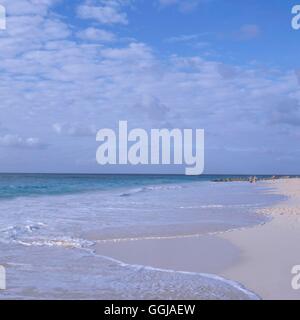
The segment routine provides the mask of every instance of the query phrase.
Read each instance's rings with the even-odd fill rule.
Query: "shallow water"
[[[53,185],[60,184],[51,177],[48,188],[46,177],[28,181],[24,177],[16,183],[15,189],[20,190],[20,184],[26,192],[3,197],[0,203],[0,263],[7,268],[7,290],[0,293],[0,297],[9,298],[53,298],[106,299],[153,298],[182,299],[251,298],[255,297],[234,283],[229,283],[222,279],[209,277],[201,274],[159,270],[142,266],[131,266],[95,254],[94,249],[95,242],[135,238],[162,237],[175,237],[184,235],[203,234],[243,227],[264,222],[267,218],[256,214],[254,209],[271,204],[280,198],[271,194],[264,194],[263,187],[246,183],[218,183],[178,177],[157,177],[153,179],[146,177],[129,177],[126,184],[126,177],[122,177],[120,181],[115,177],[99,182],[94,180],[90,188],[85,176],[79,188],[73,178],[68,182],[69,176],[62,183],[67,192],[54,192]],[[28,192],[31,188],[36,190],[45,188],[51,190],[49,194]],[[39,182],[44,187],[38,188]],[[35,187],[30,186],[33,180]]]

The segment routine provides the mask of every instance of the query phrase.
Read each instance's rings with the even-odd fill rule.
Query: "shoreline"
[[[207,273],[235,281],[264,299],[300,299],[300,291],[293,290],[291,285],[292,277],[291,270],[294,265],[300,264],[300,254],[298,249],[300,241],[300,178],[295,178],[262,181],[258,182],[264,186],[270,187],[272,193],[286,196],[287,199],[273,206],[260,209],[259,213],[272,217],[267,223],[240,229],[229,230],[224,232],[217,232],[213,235],[203,235],[187,237],[177,237],[173,239],[139,239],[117,242],[97,242],[95,249],[97,254],[113,258],[128,264],[149,266],[150,267],[185,272]]]
[[[300,179],[297,178],[293,179],[283,179],[275,181],[267,181],[262,183],[273,188],[273,193],[278,193],[288,198],[274,206],[260,210],[261,213],[269,216],[273,219],[265,224],[242,230],[234,230],[224,234],[220,234],[220,238],[230,242],[241,250],[242,254],[239,263],[225,271],[221,275],[227,277],[232,278],[256,293],[264,299],[286,300],[287,299],[300,299],[300,291],[294,290],[291,284],[293,278],[292,271],[293,266],[300,264],[300,254],[299,250],[300,238]]]
[[[96,254],[115,259],[129,265],[131,264],[135,265],[148,266],[153,268],[171,270],[181,272],[190,272],[212,274],[219,275],[223,270],[227,270],[233,265],[237,263],[241,254],[240,250],[229,242],[212,235],[198,235],[200,236],[182,237],[181,236],[170,238],[146,239],[129,240],[114,242],[115,241],[105,242],[98,242],[95,246]],[[223,254],[215,254],[220,251]]]

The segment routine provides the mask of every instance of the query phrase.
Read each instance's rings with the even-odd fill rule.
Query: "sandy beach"
[[[293,276],[291,272],[293,266],[300,264],[300,253],[299,249],[300,239],[300,179],[282,179],[282,180],[263,182],[273,187],[273,192],[282,194],[288,197],[286,200],[273,207],[261,210],[263,214],[271,215],[272,219],[269,223],[244,230],[230,232],[225,234],[221,235],[222,238],[228,240],[242,251],[240,262],[222,273],[223,277],[231,278],[241,283],[258,294],[264,299],[300,299],[300,291],[293,290],[291,284]]]
[[[258,182],[258,185],[268,187],[269,192],[286,196],[285,200],[274,206],[260,209],[258,213],[268,215],[271,219],[267,223],[243,229],[217,233],[213,235],[205,235],[159,239],[99,242],[96,246],[96,252],[101,255],[105,255],[129,264],[145,265],[157,268],[204,273],[216,274],[227,279],[236,281],[257,294],[263,299],[300,299],[300,291],[293,290],[291,284],[293,276],[291,272],[293,265],[300,265],[300,253],[299,249],[300,237],[300,179],[279,179],[281,180]]]
[[[7,280],[7,290],[1,291],[0,299],[111,299],[115,300],[140,299],[165,299],[169,300],[196,299],[258,299],[257,295],[229,277],[221,276],[241,261],[242,249],[219,236],[221,232],[254,226],[268,220],[265,216],[256,214],[256,209],[276,204],[283,197],[262,192],[270,188],[239,181],[228,183],[212,181],[223,176],[201,176],[195,180],[185,176],[156,177],[140,176],[121,177],[67,176],[9,176],[2,176],[2,185],[12,184],[11,197],[0,200],[0,264],[6,268]],[[47,193],[36,195],[37,190],[44,192],[46,187]]]

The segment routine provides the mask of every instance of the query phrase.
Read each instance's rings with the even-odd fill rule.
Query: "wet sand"
[[[126,263],[150,266],[156,268],[214,274],[240,283],[257,294],[263,299],[300,299],[300,292],[293,289],[291,285],[292,278],[291,269],[300,262],[300,179],[285,179],[258,183],[271,187],[273,193],[284,195],[289,198],[272,207],[260,209],[261,214],[269,215],[272,219],[265,224],[239,230],[235,230],[211,235],[205,235],[167,239],[161,239],[99,242],[96,247],[96,252],[101,255],[108,256]]]
[[[300,265],[300,179],[289,179],[265,182],[264,183],[274,188],[273,192],[285,195],[289,198],[273,207],[260,210],[265,214],[270,215],[273,219],[264,225],[242,230],[237,230],[221,235],[222,238],[229,241],[240,249],[242,253],[241,258],[238,263],[227,270],[221,273],[222,276],[236,280],[255,292],[264,299],[300,299],[300,290],[294,290],[291,284],[293,277],[291,270],[296,265]]]
[[[98,254],[114,258],[128,264],[133,264],[149,266],[160,269],[169,269],[177,271],[183,271],[218,274],[239,262],[240,250],[229,242],[214,236],[204,235],[200,236],[184,237],[165,239],[138,240],[100,242],[96,246],[97,255]]]

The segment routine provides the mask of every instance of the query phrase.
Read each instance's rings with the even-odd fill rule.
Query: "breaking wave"
[[[150,191],[169,190],[178,190],[183,188],[183,186],[179,185],[160,185],[154,186],[154,185],[152,186],[147,186],[139,188],[134,188],[120,194],[121,197],[128,197],[134,195],[138,193]]]

